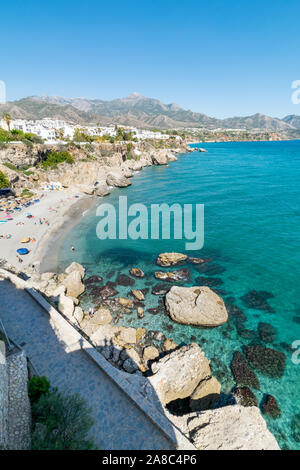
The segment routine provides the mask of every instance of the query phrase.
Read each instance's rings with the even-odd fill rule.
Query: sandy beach
[[[5,260],[10,264],[15,266],[19,269],[23,267],[33,266],[39,271],[41,261],[44,257],[48,245],[54,237],[61,232],[61,227],[69,221],[73,221],[73,216],[79,211],[87,209],[91,198],[81,194],[63,190],[57,191],[41,192],[37,196],[40,200],[31,206],[24,208],[19,212],[16,211],[10,215],[12,219],[0,225],[0,245],[0,258]],[[29,253],[20,257],[17,252],[18,248],[27,248]],[[25,238],[31,239],[28,243],[20,243]],[[5,238],[10,235],[12,238]]]

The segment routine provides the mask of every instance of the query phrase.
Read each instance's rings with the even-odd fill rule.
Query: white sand
[[[13,220],[0,225],[0,235],[12,234],[12,238],[8,239],[4,239],[0,238],[0,259],[4,259],[10,264],[18,267],[18,269],[34,264],[38,268],[42,255],[53,232],[59,228],[64,222],[71,207],[84,196],[63,190],[39,193],[39,197],[44,194],[40,201],[27,208],[22,209],[20,212],[16,211],[12,214]],[[28,254],[19,257],[24,261],[20,263],[17,258],[17,248],[27,248],[31,252]],[[35,238],[36,242],[21,243],[21,238]],[[28,213],[34,216],[33,218],[26,218]],[[17,225],[18,222],[23,222],[25,225]],[[40,219],[44,222],[40,225]],[[48,221],[49,225],[44,221]]]

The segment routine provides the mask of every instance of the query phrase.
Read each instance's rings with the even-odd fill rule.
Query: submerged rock
[[[100,288],[99,291],[98,290],[100,296],[104,299],[109,298],[107,297],[112,297],[118,294],[118,292],[112,285],[106,284],[106,285]]]
[[[117,276],[116,283],[117,285],[126,286],[133,286],[135,282],[135,280],[128,276],[124,274],[120,274]]]
[[[271,342],[275,341],[277,334],[276,329],[271,325],[267,323],[261,322],[258,325],[258,333],[261,340],[267,343],[271,343]]]
[[[267,428],[266,422],[262,417],[257,407],[245,407],[238,405],[234,405],[216,409],[204,411],[188,421],[188,426],[193,444],[200,450],[280,450],[277,441]]]
[[[164,280],[170,282],[189,281],[190,277],[190,270],[187,268],[179,270],[170,272],[165,272],[159,271],[154,273],[155,277],[160,280]]]
[[[246,356],[248,360],[253,366],[255,368],[265,375],[272,378],[279,378],[283,376],[285,368],[285,364],[286,360],[285,354],[276,350],[259,345],[251,345],[249,346],[245,346],[244,349]]]
[[[155,295],[165,295],[170,289],[170,285],[161,283],[159,283],[154,286],[153,286],[152,290],[152,294]]]
[[[215,275],[222,274],[226,269],[220,265],[216,264],[209,263],[205,263],[197,267],[197,271],[202,274],[214,276]]]
[[[91,286],[95,284],[100,284],[103,280],[102,276],[94,275],[92,276],[91,276],[85,280],[84,281],[85,286]]]
[[[256,309],[261,310],[267,311],[271,313],[275,312],[273,308],[268,304],[267,299],[273,297],[273,294],[263,291],[258,291],[252,290],[248,292],[248,293],[241,297],[241,299],[245,304],[248,308]]]
[[[179,253],[173,252],[169,253],[164,253],[160,254],[156,260],[156,264],[160,266],[166,267],[175,266],[182,263],[188,259],[187,255]]]
[[[238,350],[234,354],[233,359],[231,365],[231,369],[235,382],[239,385],[248,386],[258,390],[260,389],[259,381],[255,373],[254,373],[245,357]]]
[[[293,416],[291,423],[292,435],[293,439],[297,442],[300,442],[300,413],[298,413]]]
[[[198,265],[199,264],[209,263],[212,260],[208,258],[205,258],[189,257],[188,258],[188,262],[192,264]]]
[[[253,406],[257,406],[258,404],[256,397],[249,387],[245,386],[243,387],[236,387],[234,390],[233,394],[235,398],[238,405],[241,405],[245,407]]]
[[[275,419],[280,418],[281,414],[281,411],[277,402],[275,398],[271,395],[266,395],[263,400],[263,402],[261,406],[263,413]]]
[[[218,286],[223,284],[223,280],[221,278],[217,278],[201,277],[200,276],[195,279],[195,280],[198,285],[212,287]]]
[[[179,323],[187,324],[206,327],[215,327],[227,322],[228,316],[223,300],[208,287],[185,287],[173,286],[166,296],[166,308],[171,318],[175,321]]]

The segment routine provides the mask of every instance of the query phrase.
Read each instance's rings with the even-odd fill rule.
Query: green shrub
[[[28,393],[31,403],[34,403],[38,401],[42,395],[48,394],[50,386],[50,383],[45,376],[34,376],[29,380],[28,385]]]
[[[69,152],[65,151],[60,152],[50,151],[47,155],[46,159],[42,162],[42,167],[45,169],[53,169],[57,168],[57,165],[61,163],[65,162],[69,164],[73,164],[74,160],[72,156]]]
[[[93,443],[88,437],[88,433],[93,424],[93,420],[91,416],[91,411],[87,406],[85,400],[81,398],[79,394],[68,395],[62,394],[57,389],[53,389],[49,394],[41,396],[38,402],[33,404],[32,409],[33,426],[32,439],[32,450],[84,450],[93,448]]]
[[[4,162],[3,165],[12,170],[17,171],[18,171],[18,168],[16,166],[9,162]]]
[[[0,171],[0,189],[5,188],[6,188],[10,187],[10,183],[7,177],[4,173]]]

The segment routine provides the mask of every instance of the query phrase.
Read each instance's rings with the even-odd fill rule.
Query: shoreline
[[[12,220],[0,226],[0,235],[4,235],[1,241],[1,251],[0,256],[7,264],[11,265],[18,270],[22,268],[34,270],[41,274],[45,272],[57,272],[59,266],[58,257],[59,247],[67,233],[76,225],[85,212],[91,208],[98,199],[102,199],[106,196],[97,196],[85,193],[78,188],[69,187],[56,191],[45,191],[40,189],[36,191],[36,199],[40,199],[40,201],[27,208],[23,208],[19,213],[15,212],[11,214]],[[18,262],[17,249],[26,247],[30,252],[26,255],[20,257]],[[36,242],[32,243],[21,244],[21,240],[28,237],[32,239]],[[133,171],[130,179],[134,178],[137,173],[150,165],[146,165],[137,171]],[[184,155],[189,152],[176,152],[177,155]],[[120,187],[118,186],[111,186],[110,191]],[[29,213],[34,217],[30,219],[25,215]],[[9,234],[13,235],[10,239],[5,237]]]

